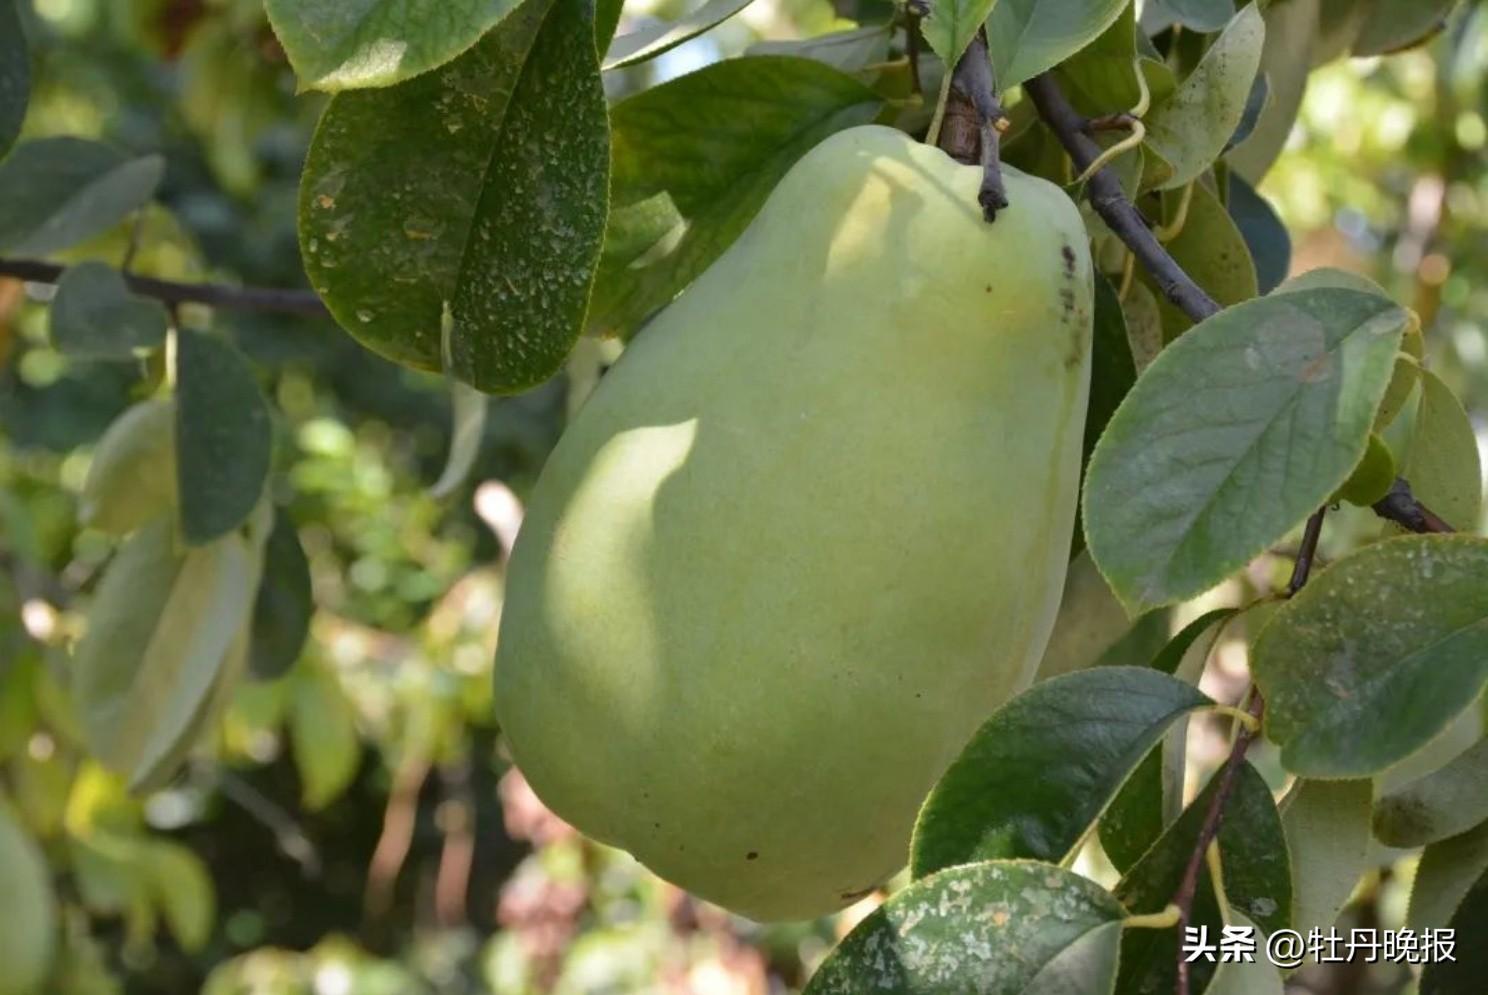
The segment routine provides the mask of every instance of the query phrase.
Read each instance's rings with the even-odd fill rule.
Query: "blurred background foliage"
[[[793,991],[864,908],[818,923],[761,928],[692,901],[618,853],[583,840],[545,810],[505,762],[490,712],[489,671],[501,595],[501,566],[526,493],[570,410],[612,353],[596,343],[577,351],[567,378],[493,407],[470,484],[442,501],[429,496],[451,440],[446,384],[377,359],[328,322],[224,312],[214,318],[255,362],[276,415],[276,496],[297,524],[310,561],[317,610],[309,649],[286,675],[245,683],[212,743],[178,782],[140,802],[86,756],[66,692],[66,646],[78,629],[76,608],[111,549],[104,536],[77,527],[76,501],[97,436],[161,371],[68,361],[48,345],[45,302],[16,282],[0,281],[0,798],[41,844],[56,879],[65,929],[53,989],[65,993],[208,991],[211,995],[397,993],[758,995]],[[300,162],[323,98],[300,95],[256,0],[36,0],[28,24],[37,82],[25,134],[99,137],[135,152],[162,151],[169,165],[160,203],[139,221],[135,270],[152,276],[303,287],[293,225]],[[1338,62],[1317,71],[1287,149],[1263,187],[1293,231],[1297,271],[1330,264],[1368,273],[1422,314],[1431,364],[1466,401],[1488,458],[1488,103],[1488,15],[1472,3],[1427,47],[1395,57]],[[861,10],[820,0],[759,0],[714,32],[606,81],[614,97],[771,41],[850,27]],[[1386,864],[1347,914],[1359,924],[1399,925],[1410,861]],[[1409,980],[1385,969],[1294,980],[1300,992],[1402,991]],[[1243,632],[1219,645],[1208,680],[1239,685],[1245,672]],[[630,0],[621,31],[685,12],[687,0]],[[120,230],[76,251],[76,257],[123,259],[132,234]],[[1191,740],[1200,768],[1223,743],[1200,727]],[[1173,625],[1241,592],[1221,592],[1178,612]],[[1337,542],[1363,521],[1343,514],[1330,527]]]

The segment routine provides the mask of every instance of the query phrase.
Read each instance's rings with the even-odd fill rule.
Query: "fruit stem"
[[[1001,167],[1000,140],[1009,123],[998,96],[984,28],[978,32],[958,62],[943,91],[935,122],[927,139],[960,161],[980,164],[984,173],[977,197],[989,224],[1008,203]]]

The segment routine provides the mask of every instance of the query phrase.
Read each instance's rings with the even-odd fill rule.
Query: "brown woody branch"
[[[997,94],[984,27],[976,35],[954,69],[938,145],[953,157],[966,163],[979,163],[984,170],[978,197],[984,216],[989,223],[995,221],[997,212],[1009,206],[1001,166],[1000,143],[1002,133],[1009,125]]]
[[[207,283],[186,283],[139,276],[125,273],[126,282],[135,293],[158,300],[168,305],[197,304],[223,309],[281,313],[330,318],[330,314],[319,298],[310,290],[240,287]],[[8,277],[39,284],[57,284],[66,267],[39,260],[0,258],[0,278]]]
[[[1411,532],[1423,534],[1443,534],[1455,532],[1454,528],[1415,498],[1408,482],[1403,478],[1397,478],[1388,494],[1371,507],[1378,516],[1397,523]]]

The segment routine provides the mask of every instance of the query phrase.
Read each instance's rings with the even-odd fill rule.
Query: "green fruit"
[[[901,867],[919,803],[987,714],[1031,681],[1059,603],[1074,515],[1088,384],[1092,307],[1091,267],[1079,212],[1057,186],[1007,169],[1009,208],[988,226],[976,203],[981,173],[885,127],[842,131],[800,161],[735,245],[637,338],[580,411],[544,469],[513,556],[496,666],[497,711],[516,760],[543,801],[592,837],[626,848],[663,877],[738,912],[763,920],[815,917],[850,903]]]
[[[0,995],[18,995],[38,991],[50,969],[55,941],[56,903],[47,865],[38,848],[0,803],[0,925]]]
[[[175,403],[168,399],[151,399],[132,406],[113,422],[98,443],[83,488],[78,514],[81,523],[115,535],[126,535],[176,505],[176,466],[174,430]]]

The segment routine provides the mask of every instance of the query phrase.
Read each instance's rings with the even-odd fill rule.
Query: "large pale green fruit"
[[[663,877],[730,909],[762,920],[816,916],[850,903],[903,865],[918,804],[981,721],[1030,680],[1046,644],[1063,582],[1074,513],[1087,391],[1092,308],[1090,267],[1080,215],[1059,188],[1009,169],[1009,208],[988,226],[976,203],[980,173],[885,127],[861,127],[827,140],[790,171],[740,240],[630,346],[571,424],[543,472],[514,552],[496,666],[497,711],[517,763],[550,807],[593,837],[626,848]]]

